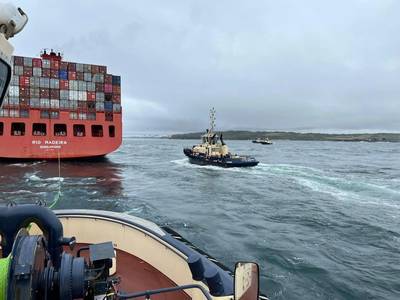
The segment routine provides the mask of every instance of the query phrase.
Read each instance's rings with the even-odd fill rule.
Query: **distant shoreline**
[[[400,142],[400,133],[368,133],[346,134],[337,134],[315,133],[284,132],[284,131],[222,131],[224,139],[229,140],[252,140],[258,138],[267,137],[272,140],[284,140],[307,141],[328,141],[351,142]],[[173,139],[180,139],[184,140],[189,139],[199,139],[203,133],[199,132],[190,133],[174,134],[166,138]]]

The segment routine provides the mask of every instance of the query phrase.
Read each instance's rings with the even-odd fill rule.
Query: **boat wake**
[[[42,178],[38,176],[35,174],[29,175],[29,174],[25,177],[27,177],[27,181],[38,182],[63,182],[64,180],[64,178],[62,177],[56,177]]]
[[[345,175],[341,174],[341,176],[330,171],[326,171],[314,168],[302,166],[285,164],[260,164],[256,169],[270,175],[289,178],[298,184],[315,192],[328,194],[340,200],[352,200],[366,204],[384,205],[396,208],[400,208],[400,202],[396,201],[400,198],[400,189],[395,188],[373,182],[369,179],[357,177],[351,174]]]
[[[45,161],[32,161],[34,162],[18,163],[13,163],[8,165],[8,166],[13,167],[19,167],[23,168],[27,167],[31,167],[42,164],[43,163],[45,163]]]
[[[186,158],[182,159],[170,161],[175,164],[186,168],[211,170],[217,172],[239,172],[246,176],[255,176],[264,178],[269,177],[277,177],[291,180],[293,183],[314,192],[327,194],[339,200],[348,201],[353,201],[367,205],[375,205],[386,206],[398,209],[400,208],[400,188],[396,186],[390,186],[384,185],[378,180],[373,180],[360,177],[359,174],[351,174],[351,171],[345,175],[310,167],[290,164],[269,164],[261,163],[257,166],[252,168],[229,168],[229,169],[213,166],[201,166],[192,164]]]

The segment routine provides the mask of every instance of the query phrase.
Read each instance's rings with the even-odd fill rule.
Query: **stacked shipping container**
[[[97,113],[104,113],[105,121],[113,121],[113,114],[121,114],[121,84],[120,77],[108,74],[105,66],[67,62],[62,61],[59,55],[46,55],[41,58],[35,58],[15,56],[13,60],[13,75],[7,98],[0,112],[0,117],[10,117],[29,118],[30,109],[40,110],[41,118],[59,119],[60,111],[69,111],[70,119],[94,120],[98,117]]]

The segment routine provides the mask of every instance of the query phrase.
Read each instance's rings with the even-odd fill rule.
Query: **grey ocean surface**
[[[258,261],[262,270],[261,283],[263,292],[273,299],[400,299],[400,143],[358,143],[277,141],[271,146],[256,145],[246,141],[227,141],[233,152],[251,154],[260,160],[259,166],[251,169],[226,169],[190,165],[182,153],[182,147],[198,142],[161,139],[127,139],[120,149],[101,162],[63,162],[61,172],[63,197],[57,208],[81,208],[100,209],[124,212],[151,220],[162,225],[168,224],[196,245],[232,268],[236,260]],[[31,162],[23,163],[1,164],[0,197],[2,203],[12,200],[19,203],[30,203],[40,200],[52,201],[58,188],[58,177],[57,163]]]

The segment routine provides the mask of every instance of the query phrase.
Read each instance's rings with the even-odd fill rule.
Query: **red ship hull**
[[[104,113],[97,113],[96,121],[88,120],[76,120],[73,122],[69,118],[69,112],[60,112],[60,118],[56,120],[49,119],[45,120],[39,118],[40,111],[31,110],[29,119],[24,119],[25,127],[25,134],[22,136],[13,136],[11,133],[11,124],[17,122],[21,122],[21,118],[1,118],[0,120],[3,124],[3,135],[0,135],[0,159],[10,159],[51,160],[60,158],[63,159],[70,159],[87,158],[103,156],[118,149],[122,142],[122,125],[121,114],[114,114],[114,122],[105,121]],[[49,129],[55,124],[63,123],[67,125],[67,132],[65,136],[56,136],[50,132],[45,136],[36,136],[32,135],[32,127],[33,123],[45,123]],[[73,136],[73,124],[85,125],[86,131],[86,135],[83,137]],[[91,135],[90,131],[91,125],[101,125],[105,129],[102,137],[95,137]],[[115,129],[114,137],[110,137],[108,127],[113,125]]]
[[[62,61],[62,56],[52,51],[47,54],[45,50],[40,58],[21,57],[17,56],[13,57],[13,74],[7,96],[0,110],[0,159],[43,159],[47,160],[56,159],[71,159],[101,157],[118,149],[122,141],[122,118],[120,77],[107,73],[107,67],[103,66]]]

